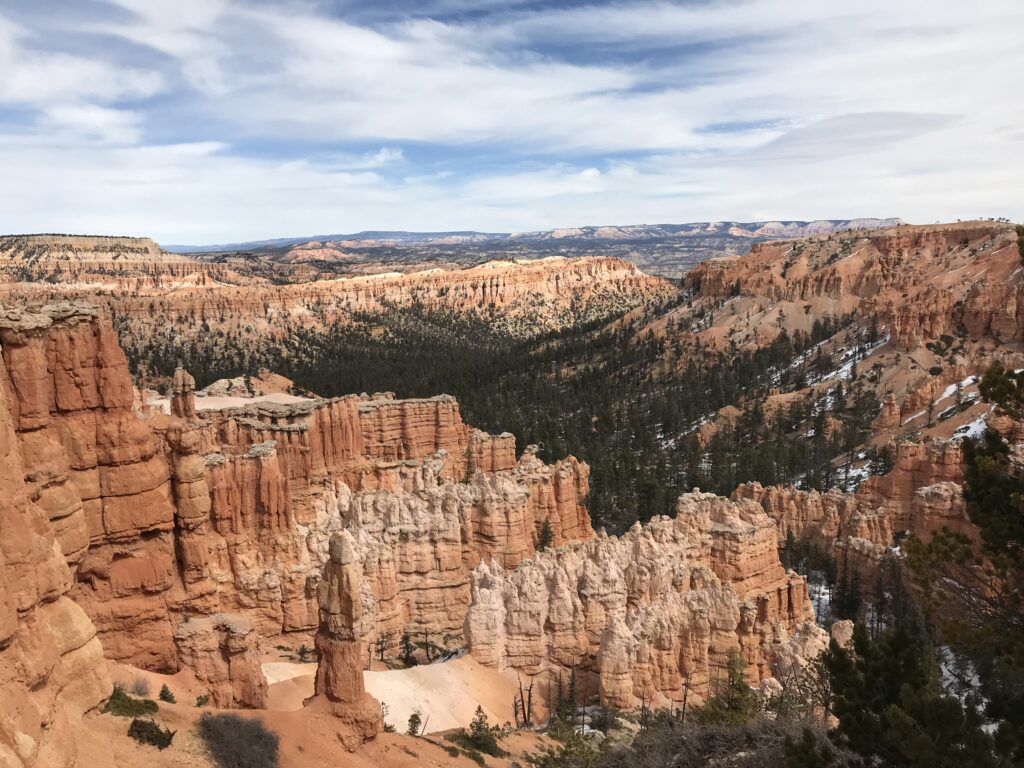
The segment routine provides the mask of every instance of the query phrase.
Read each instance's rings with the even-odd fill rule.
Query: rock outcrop
[[[749,501],[737,502],[697,491],[681,496],[675,518],[656,518],[618,538],[602,534],[590,541],[545,552],[511,570],[494,561],[481,563],[473,573],[472,604],[465,624],[471,652],[482,663],[536,677],[549,693],[575,669],[582,698],[597,694],[604,704],[619,707],[680,702],[689,694],[691,703],[707,697],[714,677],[724,668],[729,649],[739,647],[755,682],[771,676],[778,657],[797,658],[799,647],[823,648],[822,631],[815,626],[804,579],[783,569],[777,555],[775,527],[760,506]]]
[[[891,445],[894,466],[888,474],[870,477],[862,483],[857,493],[805,491],[785,486],[762,487],[758,482],[740,485],[732,495],[735,500],[756,500],[776,523],[780,546],[788,536],[808,540],[824,551],[833,553],[842,568],[855,570],[866,588],[874,582],[870,578],[882,559],[893,552],[902,537],[909,534],[927,540],[942,528],[978,540],[978,530],[969,520],[963,495],[963,473],[961,449],[958,441],[939,441],[924,443],[902,441]]]
[[[571,457],[549,467],[529,447],[518,460],[512,435],[488,435],[464,425],[453,397],[398,401],[388,393],[282,404],[267,401],[221,411],[196,409],[193,378],[180,369],[173,382],[170,415],[148,409],[133,412],[135,400],[124,356],[108,322],[87,306],[60,303],[30,311],[0,311],[0,327],[13,455],[18,456],[18,482],[63,556],[69,594],[95,624],[108,658],[167,673],[189,665],[210,686],[217,703],[257,707],[264,698],[257,663],[261,639],[289,632],[313,632],[319,624],[316,591],[332,534],[349,527],[368,551],[365,579],[378,596],[370,615],[373,632],[387,636],[388,653],[396,653],[401,632],[427,630],[446,646],[461,643],[472,567],[488,558],[512,567],[531,555],[546,520],[559,544],[593,535],[583,500],[588,490],[588,468]]]
[[[366,610],[373,602],[373,595],[363,587],[362,572],[354,540],[349,532],[343,531],[332,536],[329,545],[330,554],[317,593],[319,608],[319,626],[315,642],[318,660],[315,688],[316,695],[328,699],[330,712],[346,726],[338,736],[350,751],[383,730],[383,722],[379,703],[365,691],[363,677],[364,661],[373,627],[370,611]]]
[[[803,330],[807,320],[856,311],[864,317],[874,316],[879,324],[888,328],[893,342],[902,349],[914,350],[945,335],[960,335],[961,331],[975,340],[986,338],[1004,342],[1024,339],[1024,322],[1018,309],[1024,299],[1024,287],[1015,270],[1019,263],[1015,232],[1011,224],[981,221],[925,226],[900,225],[890,229],[755,244],[747,256],[713,259],[698,265],[684,277],[684,287],[707,300],[740,297],[761,301],[758,324],[778,320],[774,329]]]
[[[229,273],[222,265],[205,263],[164,251],[153,241],[147,238],[39,234],[0,237],[0,278],[19,282],[88,284],[91,290],[162,290],[186,286],[209,286]]]
[[[0,310],[0,341],[5,355],[0,360],[0,703],[0,765],[15,767],[72,765],[76,750],[67,722],[69,715],[78,715],[98,706],[110,693],[111,687],[95,627],[84,611],[68,596],[73,580],[60,540],[67,541],[73,558],[81,559],[84,511],[59,488],[68,484],[69,466],[54,454],[48,414],[38,409],[45,386],[38,371],[26,376],[24,370],[11,371],[11,360],[7,354],[13,328],[22,319]],[[28,445],[33,452],[26,458],[16,430],[24,426],[43,433]],[[15,345],[15,362],[38,359],[42,351]],[[70,516],[74,524],[59,525]],[[22,408],[19,395],[29,407]]]
[[[179,660],[182,665],[192,670],[197,680],[206,685],[213,704],[223,708],[264,708],[267,700],[267,683],[260,665],[258,637],[250,621],[245,617],[227,614],[217,614],[212,616],[186,618],[178,625],[174,638]]]

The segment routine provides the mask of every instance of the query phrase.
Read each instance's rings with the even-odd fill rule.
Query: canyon
[[[611,681],[627,660],[625,647],[686,641],[683,668],[672,668],[672,653],[659,653],[661,693],[678,695],[680,675],[692,676],[695,698],[703,694],[728,645],[739,642],[760,679],[790,633],[808,632],[809,606],[801,577],[783,572],[774,549],[774,527],[758,508],[697,495],[682,501],[677,522],[658,521],[616,543],[593,530],[585,506],[588,468],[571,457],[546,466],[529,446],[517,459],[513,436],[484,434],[463,424],[453,397],[398,401],[389,393],[281,403],[256,397],[244,407],[205,409],[187,372],[177,371],[167,413],[135,391],[110,321],[88,305],[65,303],[0,311],[5,478],[3,537],[5,596],[4,686],[22,705],[2,722],[3,748],[18,756],[13,765],[48,765],[71,749],[60,723],[68,706],[78,715],[99,706],[111,688],[104,659],[168,674],[187,667],[219,707],[263,707],[268,689],[259,666],[259,648],[289,633],[314,634],[321,663],[316,692],[332,705],[351,749],[378,731],[380,711],[360,693],[364,654],[380,637],[385,655],[396,656],[402,632],[429,632],[443,649],[465,645],[487,664],[497,661],[480,629],[504,571],[541,584],[531,601],[578,606],[576,592],[547,591],[541,572],[565,584],[581,563],[620,560],[631,547],[650,550],[647,623],[673,615],[663,637],[643,628],[623,629],[627,581],[633,591],[639,574],[607,573],[608,592],[589,596],[592,608],[553,630],[581,641],[544,655],[541,624],[496,629],[534,649],[531,667],[568,663],[566,653],[595,656],[602,700],[625,704],[650,681]],[[551,532],[551,551],[535,552],[543,527]]]
[[[152,241],[105,238],[0,239],[0,267],[10,279],[0,290],[0,667],[0,766],[70,766],[112,689],[112,670],[134,669],[193,681],[215,708],[267,712],[271,697],[263,666],[271,648],[310,642],[319,663],[304,707],[288,714],[357,753],[379,738],[386,719],[364,683],[364,669],[400,659],[406,638],[422,638],[428,659],[465,651],[475,665],[533,689],[541,714],[571,678],[582,701],[622,709],[700,706],[713,694],[737,648],[749,679],[765,696],[828,646],[804,577],[785,568],[779,552],[790,538],[808,540],[867,581],[910,534],[924,540],[944,529],[979,539],[966,510],[961,439],[992,427],[1018,444],[1024,431],[978,396],[978,378],[993,360],[1024,368],[1021,261],[1012,227],[990,221],[836,234],[754,245],[749,255],[707,261],[684,276],[682,292],[618,259],[603,257],[490,262],[469,268],[354,277],[275,285],[257,276],[163,252]],[[689,488],[675,499],[673,514],[648,516],[613,536],[591,518],[591,468],[572,455],[544,461],[541,447],[470,427],[451,395],[400,398],[388,391],[322,398],[269,371],[245,370],[207,387],[182,366],[150,378],[131,366],[123,347],[164,338],[182,348],[208,337],[243,347],[346,325],[376,328],[381,315],[428,312],[522,339],[609,322],[629,344],[662,337],[690,355],[763,349],[781,335],[806,333],[827,317],[853,318],[818,346],[841,361],[837,370],[764,398],[768,419],[795,396],[826,397],[837,382],[861,382],[881,403],[868,435],[849,453],[856,480],[849,491],[742,482],[726,497]],[[646,374],[656,383],[680,360],[665,353]],[[866,470],[868,450],[889,452],[886,471]]]

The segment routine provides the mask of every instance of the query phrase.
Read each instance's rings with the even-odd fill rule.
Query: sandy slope
[[[516,686],[515,679],[483,666],[470,657],[465,656],[446,662],[419,666],[404,670],[370,671],[364,673],[366,690],[388,707],[387,721],[403,731],[412,712],[418,712],[426,722],[426,731],[431,733],[469,725],[478,704],[482,706],[490,721],[498,724],[513,720],[512,702]],[[270,684],[268,708],[277,712],[301,709],[303,700],[313,694],[315,664],[300,664],[285,662],[269,662],[262,666]]]

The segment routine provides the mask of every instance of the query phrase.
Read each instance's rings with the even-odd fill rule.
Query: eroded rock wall
[[[13,360],[38,359],[42,351],[12,344],[9,330],[20,319],[0,310],[0,339],[4,354],[0,363],[0,703],[0,763],[9,767],[74,765],[76,750],[66,719],[97,707],[112,690],[95,627],[84,611],[69,596],[73,578],[61,547],[61,538],[71,543],[73,560],[81,560],[84,517],[81,501],[63,490],[46,493],[46,489],[70,485],[68,464],[52,459],[37,472],[25,460],[17,431],[23,424],[40,432],[52,428],[42,409],[20,408],[19,394],[24,393],[27,403],[42,403],[47,385],[41,376],[11,375],[8,345],[19,349]],[[52,437],[50,433],[31,446],[46,445]],[[62,528],[50,521],[57,521],[75,518]],[[36,503],[45,494],[44,504]]]
[[[528,448],[518,460],[512,435],[487,435],[464,424],[453,397],[398,400],[388,393],[279,405],[264,403],[221,411],[196,411],[193,379],[183,370],[175,374],[170,416],[137,406],[124,356],[107,321],[83,305],[60,304],[30,312],[4,311],[0,324],[5,370],[10,370],[8,408],[26,496],[43,515],[67,562],[71,596],[95,623],[109,658],[169,673],[200,659],[180,635],[184,617],[230,616],[232,622],[249,621],[255,632],[239,634],[228,644],[258,650],[258,639],[295,631],[313,632],[319,624],[316,591],[332,534],[346,527],[371,542],[374,559],[365,576],[381,597],[374,631],[387,633],[394,653],[401,631],[426,629],[459,643],[469,597],[469,571],[483,558],[514,565],[533,553],[543,523],[549,521],[557,544],[593,535],[583,500],[588,490],[588,468],[571,458],[548,467]],[[244,695],[236,703],[257,702],[259,695]]]
[[[697,491],[680,497],[676,518],[656,518],[618,538],[600,534],[593,540],[544,552],[510,570],[495,561],[481,563],[473,573],[472,602],[465,626],[472,654],[484,664],[533,676],[547,689],[576,670],[581,682],[605,704],[618,707],[680,702],[689,694],[691,703],[707,697],[714,677],[724,669],[729,648],[740,648],[755,682],[772,675],[772,663],[783,646],[822,648],[824,634],[815,625],[803,578],[783,570],[777,556],[775,526],[759,505],[749,501],[738,502]]]

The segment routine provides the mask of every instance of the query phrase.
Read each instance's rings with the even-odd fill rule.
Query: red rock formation
[[[370,639],[373,624],[363,605],[372,597],[365,593],[354,540],[347,530],[332,536],[329,545],[330,556],[325,566],[322,580],[317,589],[319,608],[319,625],[315,644],[318,660],[315,688],[316,695],[325,697],[330,704],[329,711],[347,727],[337,733],[347,749],[353,751],[383,729],[383,720],[379,703],[365,691],[363,676],[364,655]]]
[[[862,483],[857,493],[803,491],[790,487],[776,486],[766,488],[757,483],[740,485],[733,494],[733,499],[757,501],[777,524],[780,546],[789,534],[812,541],[825,551],[833,551],[837,559],[863,576],[871,575],[881,559],[893,551],[898,534],[908,533],[925,540],[944,528],[977,540],[979,531],[968,519],[962,486],[963,471],[959,442],[914,443],[905,441],[891,444],[894,455],[894,467],[887,475],[870,477]]]
[[[52,523],[74,515],[82,516],[81,501],[43,506],[35,502],[49,488],[67,484],[67,465],[54,459],[38,472],[26,463],[15,429],[24,425],[40,431],[49,428],[48,413],[19,406],[19,394],[31,405],[45,401],[47,382],[42,376],[10,371],[11,351],[15,363],[39,358],[40,350],[19,345],[18,329],[45,321],[0,309],[0,337],[4,352],[0,369],[0,703],[0,763],[13,768],[73,764],[75,748],[66,719],[97,707],[112,690],[94,625],[78,605],[68,597],[72,579]],[[38,446],[49,440],[38,440],[33,458],[47,455]],[[71,512],[60,516],[53,511],[69,507]]]
[[[657,704],[682,701],[688,687],[692,702],[707,696],[714,670],[723,668],[730,648],[740,647],[756,682],[771,675],[772,663],[785,645],[824,648],[823,632],[814,626],[804,579],[782,569],[777,556],[774,525],[758,505],[695,492],[681,496],[676,519],[656,518],[644,526],[636,525],[621,538],[600,535],[592,541],[542,553],[512,571],[495,562],[483,563],[474,571],[471,607],[465,624],[471,652],[482,663],[538,677],[544,687],[574,667],[585,685],[607,705],[630,708],[643,700]]]
[[[178,625],[174,638],[180,663],[192,670],[197,680],[206,685],[212,701],[218,707],[263,708],[267,700],[267,683],[260,666],[259,639],[250,621],[239,615],[217,614],[212,616],[192,618],[188,617]]]
[[[317,627],[315,590],[331,533],[347,526],[366,537],[382,572],[366,574],[381,597],[377,631],[392,633],[394,646],[402,629],[438,631],[439,641],[458,643],[469,599],[469,571],[484,557],[512,566],[532,555],[543,521],[549,520],[557,543],[593,535],[582,499],[587,493],[587,467],[572,459],[546,467],[529,448],[517,462],[512,435],[490,436],[466,426],[452,397],[400,401],[387,394],[280,405],[265,403],[223,411],[195,411],[192,379],[184,370],[177,373],[170,417],[151,412],[144,423],[133,411],[133,394],[124,358],[107,323],[86,307],[55,304],[35,313],[5,313],[0,325],[5,365],[11,372],[11,409],[29,497],[44,511],[73,571],[73,597],[95,622],[109,658],[169,673],[199,658],[177,640],[182,618],[226,613],[247,617],[262,637]]]
[[[198,286],[214,284],[215,279],[226,277],[229,271],[221,265],[203,263],[190,258],[162,251],[155,242],[147,238],[49,235],[0,236],[0,278],[19,282],[58,283],[65,281],[78,285],[89,283],[93,290],[164,290],[186,284]]]
[[[168,466],[154,435],[132,412],[133,393],[125,359],[108,322],[99,321],[93,311],[80,305],[49,305],[37,313],[9,313],[0,327],[4,361],[11,378],[12,406],[27,485],[33,498],[46,511],[74,577],[73,597],[90,615],[104,639],[113,632],[123,640],[108,639],[104,647],[111,656],[158,669],[175,670],[170,622],[164,605],[155,603],[150,596],[169,590],[174,583],[174,508]]]
[[[875,317],[897,347],[911,351],[945,335],[1009,342],[1024,339],[1024,320],[1019,309],[1024,301],[1024,285],[1014,271],[1020,263],[1013,225],[996,222],[967,222],[955,224],[920,226],[903,225],[874,232],[854,232],[796,241],[777,241],[755,244],[747,256],[716,259],[699,264],[684,277],[684,285],[708,305],[737,296],[745,309],[753,307],[760,334],[747,333],[743,312],[713,320],[713,325],[724,325],[744,339],[768,341],[782,328],[807,331],[812,320],[856,311],[862,317]],[[730,335],[709,328],[699,334],[705,343],[715,343]]]

